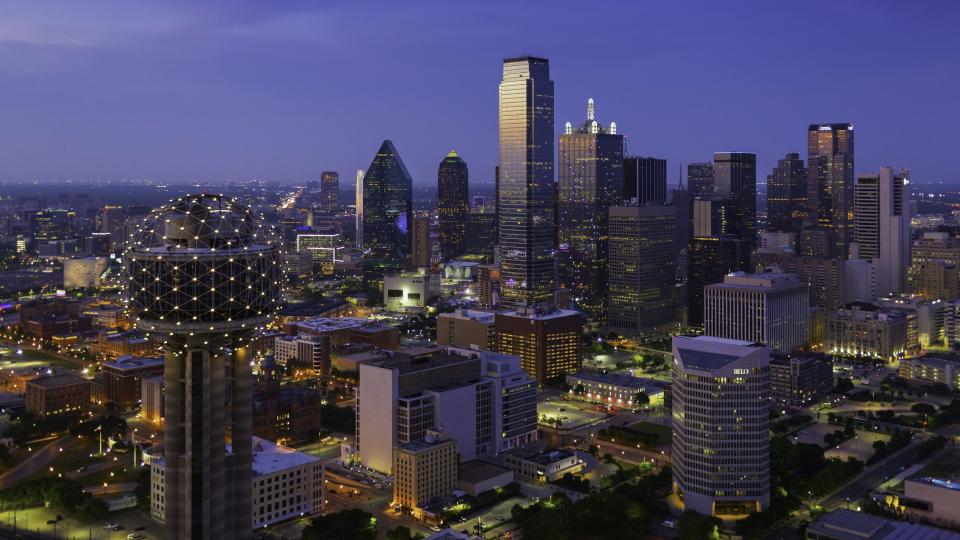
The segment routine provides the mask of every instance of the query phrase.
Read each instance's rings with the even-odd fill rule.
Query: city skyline
[[[695,7],[601,5],[590,12],[616,52],[599,57],[580,50],[555,29],[573,26],[581,10],[554,10],[531,25],[510,21],[504,29],[488,25],[502,5],[446,7],[424,1],[399,12],[389,5],[315,7],[305,4],[251,8],[220,4],[199,8],[177,3],[149,5],[137,12],[114,10],[109,26],[95,16],[107,6],[97,2],[87,14],[65,5],[56,17],[45,17],[33,6],[8,7],[0,29],[1,113],[16,128],[0,138],[7,152],[0,180],[76,181],[146,179],[175,183],[257,179],[296,182],[318,179],[322,170],[333,170],[345,175],[364,165],[380,140],[390,138],[404,149],[416,187],[433,183],[436,163],[453,147],[472,165],[475,185],[492,184],[496,157],[496,76],[503,58],[528,52],[551,59],[558,118],[580,118],[583,102],[590,96],[602,104],[601,117],[616,118],[630,154],[666,158],[670,171],[679,164],[709,160],[714,151],[756,152],[761,180],[788,151],[804,154],[804,127],[811,123],[851,121],[862,134],[855,173],[875,171],[885,165],[910,167],[916,179],[956,182],[946,148],[931,142],[948,137],[958,115],[948,91],[960,44],[944,26],[955,6],[922,12],[887,2],[786,11],[752,2],[730,10],[698,3]],[[418,40],[393,40],[393,61],[385,63],[380,55],[399,15],[418,30]],[[455,33],[435,23],[453,16],[478,22],[467,32]],[[638,16],[662,21],[638,36],[629,22]],[[845,40],[809,40],[804,37],[812,26],[827,35],[845,35]],[[864,84],[885,72],[911,84]],[[742,58],[743,69],[726,69],[718,58]],[[534,5],[519,8],[517,22],[543,10]],[[380,76],[400,82],[387,93],[376,82]],[[928,137],[906,141],[896,135],[905,129]],[[478,38],[494,44],[480,52],[471,46]],[[875,29],[897,27],[896,41]],[[601,84],[619,69],[618,85]],[[797,24],[774,24],[785,14]],[[704,92],[703,80],[721,81]]]

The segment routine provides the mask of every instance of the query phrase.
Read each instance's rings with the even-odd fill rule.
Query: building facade
[[[772,173],[767,178],[767,230],[799,233],[802,229],[806,217],[807,203],[807,171],[803,161],[797,153],[788,153],[783,159],[779,160]]]
[[[103,387],[103,397],[105,402],[112,402],[121,411],[133,409],[139,406],[141,398],[142,380],[148,378],[162,375],[164,370],[164,360],[160,358],[151,358],[123,356],[111,361],[101,362],[101,375]]]
[[[497,179],[497,211],[499,238],[502,302],[509,307],[552,301],[557,281],[555,259],[556,232],[555,227],[554,160],[554,82],[550,80],[548,60],[534,56],[504,59],[502,80],[499,86],[499,155]]]
[[[362,230],[363,246],[368,252],[363,260],[364,278],[366,282],[379,282],[385,274],[401,271],[409,264],[413,228],[412,179],[392,141],[385,139],[363,177],[363,225]]]
[[[330,212],[336,211],[339,206],[339,174],[334,171],[325,171],[321,173],[320,207],[324,210]]]
[[[469,211],[469,199],[468,168],[466,162],[452,149],[441,162],[438,169],[437,207],[438,213],[438,239],[441,257],[445,260],[451,260],[465,253],[465,228]]]
[[[45,416],[67,414],[82,414],[89,410],[91,398],[91,384],[89,380],[73,375],[68,374],[36,378],[27,382],[25,392],[25,407],[27,411],[41,418]]]
[[[704,292],[704,335],[763,343],[774,350],[789,352],[809,344],[809,288],[793,274],[775,273],[746,274],[740,271],[724,276],[722,282],[706,286]]]
[[[772,405],[780,407],[806,407],[818,401],[828,394],[834,388],[833,363],[832,357],[822,353],[803,352],[790,354],[782,353],[773,353],[770,364],[770,388]]]
[[[496,346],[495,313],[491,312],[463,309],[450,313],[440,313],[437,318],[437,344],[443,346],[451,346],[461,348],[480,350],[494,350]]]
[[[582,352],[580,346],[580,339],[583,328],[583,317],[579,312],[557,309],[545,309],[542,305],[532,308],[522,308],[518,311],[498,312],[495,318],[495,326],[497,337],[497,352],[518,356],[522,367],[539,385],[543,385],[568,373],[576,373],[582,369]]]
[[[714,154],[713,172],[714,176],[714,191],[712,197],[716,200],[728,201],[733,227],[731,233],[736,235],[752,247],[756,245],[757,225],[756,154],[744,152],[719,152]]]
[[[907,292],[907,272],[911,262],[911,245],[908,179],[905,171],[896,175],[891,167],[883,167],[878,175],[860,175],[857,179],[854,192],[854,235],[858,258],[873,261],[877,267],[877,293],[882,296]]]
[[[823,256],[848,257],[849,245],[853,238],[853,223],[851,218],[853,206],[854,170],[854,136],[853,125],[848,123],[823,123],[809,125],[807,135],[808,149],[807,168],[808,212],[810,224],[830,232],[830,252]]]
[[[674,363],[672,385],[673,444],[671,453],[674,489],[682,501],[685,509],[712,516],[743,516],[766,509],[770,501],[769,427],[770,390],[769,383],[770,349],[749,342],[704,336],[696,337],[675,337],[673,341]]]
[[[452,495],[457,485],[458,458],[456,442],[441,431],[428,430],[422,439],[406,443],[394,449],[393,466],[393,504],[401,507],[413,509],[416,516],[416,509],[424,505]]]
[[[667,160],[652,157],[626,156],[623,160],[623,190],[622,199],[626,201],[636,201],[635,204],[642,205],[662,205],[667,203]],[[620,204],[619,200],[614,204]]]
[[[870,358],[890,362],[898,361],[906,356],[908,344],[908,317],[899,310],[882,309],[872,304],[856,302],[828,314],[825,336],[825,352],[835,355]]]
[[[672,206],[614,206],[609,209],[609,278],[608,325],[613,331],[637,335],[657,330],[677,322],[678,307],[676,300],[676,261],[677,216]]]
[[[750,244],[732,235],[692,237],[688,250],[687,270],[688,274],[687,289],[687,324],[692,326],[703,325],[704,290],[707,285],[720,282],[727,273],[738,271],[748,271],[750,263]]]

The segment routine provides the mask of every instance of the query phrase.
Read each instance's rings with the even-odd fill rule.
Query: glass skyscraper
[[[847,258],[849,247],[853,234],[852,211],[854,183],[854,136],[852,124],[841,123],[839,124],[811,124],[808,129],[808,156],[807,165],[808,213],[811,224],[832,231],[832,256]]]
[[[412,210],[412,179],[391,140],[385,140],[381,146],[363,178],[363,246],[367,250],[363,263],[365,281],[369,283],[381,280],[384,275],[401,271],[407,265],[411,245],[413,221]]]
[[[607,298],[608,230],[608,209],[620,203],[623,197],[623,136],[616,134],[615,124],[605,127],[596,121],[594,103],[591,98],[588,102],[586,121],[576,128],[569,123],[559,141],[558,202],[558,222],[560,277],[561,286],[569,290],[575,303],[595,320],[604,318]]]
[[[800,233],[806,213],[807,181],[807,172],[803,162],[798,153],[788,153],[783,159],[779,160],[771,175],[767,179],[767,229],[773,231]]]
[[[440,251],[444,260],[451,260],[464,253],[464,243],[465,225],[469,211],[468,170],[466,162],[454,151],[450,151],[438,167],[438,179],[437,200],[439,224],[438,234]]]
[[[628,200],[636,199],[639,205],[655,204],[660,205],[665,204],[667,200],[667,179],[666,160],[650,157],[629,156],[624,158],[623,175],[624,179],[623,194],[623,199]]]
[[[498,226],[501,273],[502,301],[507,308],[543,302],[552,302],[556,286],[554,182],[554,83],[549,79],[549,60],[533,57],[504,59],[502,80],[499,86],[499,159],[497,181]]]
[[[740,152],[716,152],[714,156],[714,199],[728,200],[732,203],[728,207],[734,209],[734,227],[737,235],[752,246],[756,244],[757,218],[756,159],[756,155],[752,153]]]
[[[326,211],[334,211],[338,208],[339,200],[339,176],[337,172],[333,171],[325,171],[321,173],[321,196],[320,207]]]

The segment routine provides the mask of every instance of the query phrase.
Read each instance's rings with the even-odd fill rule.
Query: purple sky
[[[668,158],[672,183],[679,162],[708,160],[714,150],[756,151],[762,177],[786,151],[805,153],[805,129],[810,121],[855,122],[858,173],[887,164],[911,168],[915,180],[939,179],[960,182],[957,164],[960,72],[960,4],[951,1],[655,2],[481,2],[185,1],[35,1],[0,4],[0,181],[32,179],[46,180],[153,179],[169,181],[266,179],[292,182],[318,178],[321,170],[338,170],[348,186],[356,168],[366,168],[383,138],[392,138],[417,183],[435,183],[436,165],[453,147],[469,162],[472,182],[491,182],[497,154],[497,90],[502,58],[526,53],[549,57],[556,88],[556,127],[583,119],[587,97],[596,99],[600,121],[616,121],[631,153]]]

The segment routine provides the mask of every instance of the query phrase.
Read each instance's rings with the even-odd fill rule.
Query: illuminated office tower
[[[853,225],[851,215],[853,200],[854,176],[854,133],[852,124],[842,123],[838,124],[811,124],[808,129],[807,190],[808,220],[811,224],[830,231],[831,235],[832,256],[847,258],[850,243],[853,236]]]
[[[411,266],[414,268],[426,268],[430,266],[432,256],[431,221],[429,216],[414,216],[411,246]]]
[[[379,282],[385,274],[397,273],[404,269],[409,262],[413,225],[412,196],[412,179],[392,142],[385,139],[363,178],[363,246],[367,252],[363,262],[365,282]]]
[[[596,320],[604,319],[607,293],[608,209],[621,202],[623,195],[623,136],[616,133],[614,122],[607,127],[596,121],[594,100],[588,99],[586,120],[576,128],[567,122],[564,134],[560,136],[557,194],[560,285],[567,289],[578,306]]]
[[[502,301],[505,306],[512,307],[552,301],[556,285],[555,247],[554,164],[554,83],[549,79],[549,60],[533,57],[504,59],[502,80],[499,86],[499,156],[497,184],[499,248],[501,272]]]
[[[667,181],[666,160],[650,157],[628,156],[623,159],[623,192],[622,199],[628,201],[635,200],[638,205],[663,204],[667,203]]]
[[[682,501],[685,509],[706,515],[727,517],[744,516],[765,510],[770,502],[769,419],[770,398],[769,377],[770,349],[751,342],[706,336],[692,337],[673,337],[673,434],[671,454],[674,490]]]
[[[731,202],[730,206],[733,210],[733,223],[735,234],[752,246],[756,246],[756,234],[757,230],[756,215],[756,155],[752,153],[740,152],[719,152],[714,154],[714,192],[712,198]]]
[[[320,200],[320,208],[327,211],[333,211],[337,210],[339,202],[339,176],[337,172],[331,171],[326,171],[321,173]]]
[[[356,240],[356,247],[363,249],[363,178],[365,175],[365,171],[359,168],[356,173],[355,196],[355,218]]]
[[[129,239],[126,253],[129,303],[137,328],[161,344],[165,351],[164,441],[165,525],[168,539],[230,539],[251,538],[253,469],[251,356],[247,344],[272,317],[281,299],[281,264],[279,243],[272,230],[237,200],[218,195],[200,194],[183,197],[153,211]]]
[[[877,268],[876,292],[881,296],[907,292],[907,273],[911,260],[910,216],[908,180],[906,172],[895,174],[891,167],[883,167],[878,175],[860,175],[856,181],[854,199],[854,234],[858,259],[872,260]]]
[[[451,260],[465,253],[465,227],[469,210],[468,168],[466,163],[455,151],[451,150],[440,164],[438,170],[437,204],[438,212],[438,237],[441,256],[445,260]]]
[[[807,171],[802,160],[797,153],[788,153],[783,159],[779,160],[772,173],[767,178],[767,230],[774,231],[799,233],[802,229],[807,207]]]
[[[498,353],[519,356],[523,370],[541,386],[561,378],[564,374],[575,373],[581,370],[583,358],[580,342],[584,321],[581,313],[570,310],[555,309],[542,303],[532,307],[523,307],[516,311],[498,311],[495,316],[495,325]]]
[[[648,206],[617,206],[609,208],[609,292],[608,325],[613,331],[636,335],[654,331],[676,322],[677,307],[676,303],[677,217],[673,206],[652,205]]]

